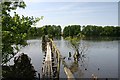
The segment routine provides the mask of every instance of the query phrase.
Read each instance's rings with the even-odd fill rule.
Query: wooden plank
[[[65,67],[64,66],[64,70],[67,76],[68,80],[75,80],[75,79],[73,75],[69,68]]]
[[[53,72],[52,68],[52,64],[51,53],[51,49],[50,44],[51,43],[47,42],[47,50],[44,63],[43,70],[43,74],[45,75],[44,78],[52,78],[53,74],[53,73],[52,70]]]
[[[57,48],[52,39],[48,40],[51,41],[46,43],[47,44],[46,47],[47,45],[46,49],[47,47],[46,51],[47,49],[46,53],[44,66],[43,70],[44,69],[43,71],[46,77],[49,78],[54,78],[50,76],[54,76],[53,74],[54,72],[53,71],[54,69],[57,73],[55,77],[59,78],[60,66],[61,57],[62,57],[60,54],[60,52]],[[69,68],[68,69],[65,65],[64,70],[67,76],[68,80],[75,80],[73,75]],[[54,64],[55,65],[52,65],[52,61]],[[56,67],[56,71],[55,69]]]

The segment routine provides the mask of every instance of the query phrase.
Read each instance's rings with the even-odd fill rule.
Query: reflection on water
[[[73,74],[77,73],[79,77],[82,77],[84,73],[82,71],[80,68],[79,64],[77,63],[79,62],[75,62],[71,63],[71,66],[69,67],[71,71]]]
[[[89,46],[87,51],[85,51],[85,53],[84,58],[80,58],[78,62],[74,61],[73,54],[74,56],[75,51],[76,50],[72,48],[69,42],[63,39],[59,39],[61,40],[56,40],[54,41],[57,47],[60,51],[62,56],[66,58],[64,59],[71,71],[76,78],[91,78],[93,74],[97,76],[99,78],[117,78],[118,76],[118,41],[99,41],[85,40],[81,40],[80,42],[88,45]],[[29,45],[24,48],[21,49],[20,52],[24,52],[25,53],[30,57],[34,67],[35,67],[35,70],[39,73],[41,72],[42,64],[43,55],[42,48],[42,41],[38,39],[33,39],[35,40],[28,40]],[[61,78],[65,78],[66,76],[64,72],[63,66],[61,62],[60,71],[60,76]],[[69,52],[71,52],[71,56],[69,59]],[[79,47],[79,52],[81,49],[79,45]],[[12,63],[11,61],[10,63]]]
[[[78,61],[79,67],[78,65],[79,70],[76,72],[74,72],[74,76],[77,78],[91,78],[93,74],[100,78],[107,78],[105,77],[112,78],[117,78],[118,76],[118,41],[94,41],[81,40],[81,42],[88,45],[89,46],[88,49],[85,53],[85,58],[82,58],[82,61],[80,57],[80,60]],[[66,56],[65,62],[66,60],[66,62],[69,66],[73,64],[74,62],[74,61],[73,57],[72,58],[71,56],[71,60],[68,60],[69,54],[70,51],[71,53],[72,57],[74,54],[75,50],[71,47],[68,41],[64,40],[55,40],[55,42],[61,53],[65,58]],[[61,73],[60,75],[62,77],[66,77],[62,70],[64,69],[62,67],[61,70],[62,75]],[[79,74],[82,73],[81,75],[83,76],[80,76]],[[74,68],[73,66],[72,68]]]
[[[42,72],[41,71],[42,65],[43,56],[42,47],[42,43],[41,45],[42,41],[39,39],[31,39],[33,40],[29,40],[27,41],[28,45],[24,47],[20,50],[20,54],[22,52],[28,55],[31,59],[32,64],[37,72],[38,73]],[[13,65],[14,64],[13,60],[15,59],[11,59],[11,61],[7,63]],[[19,52],[16,56],[20,55]],[[41,76],[41,75],[40,74],[40,76]]]

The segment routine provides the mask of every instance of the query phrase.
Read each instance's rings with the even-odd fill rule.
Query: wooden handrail
[[[64,61],[61,54],[60,53],[60,52],[52,39],[48,38],[48,42],[50,43],[51,49],[52,54],[53,52],[54,58],[56,62],[55,66],[56,66],[57,75],[56,76],[58,80],[59,80],[59,76],[60,68],[61,59],[63,63]],[[74,80],[74,77],[70,69],[66,66],[65,65],[66,64],[63,64],[64,66],[64,70],[67,76],[68,80],[72,80],[70,79]]]
[[[52,39],[50,39],[50,41],[55,49],[56,49],[56,51],[58,55],[58,61],[59,63],[57,67],[57,71],[61,70],[60,69],[60,61],[62,60],[60,60],[62,57],[59,50],[58,49]],[[64,66],[64,70],[67,76],[68,80],[75,80],[75,79],[70,69],[66,66]]]

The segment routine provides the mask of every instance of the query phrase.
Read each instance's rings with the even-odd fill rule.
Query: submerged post
[[[38,73],[38,80],[40,80],[40,73]]]

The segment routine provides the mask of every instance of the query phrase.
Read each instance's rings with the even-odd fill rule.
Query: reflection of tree
[[[77,62],[73,62],[71,66],[70,65],[70,69],[72,72],[73,73],[78,71],[78,68],[79,66]]]
[[[79,46],[79,51],[81,56],[80,57],[80,58],[83,64],[85,57],[86,59],[86,52],[88,49],[88,45],[83,42],[81,42]]]
[[[83,62],[83,58],[81,57],[85,57],[85,53],[88,49],[88,45],[87,45],[81,41],[80,43],[80,38],[71,38],[70,36],[68,40],[70,41],[70,42],[75,51],[74,55],[73,56],[75,61],[78,61],[79,59],[80,58]]]
[[[73,56],[76,61],[78,61],[79,55],[80,57],[79,48],[79,39],[77,38],[73,38],[69,37],[68,40],[69,40],[72,47],[74,48],[75,52],[74,56]]]
[[[81,77],[83,74],[82,69],[81,71],[78,63],[79,62],[76,62],[74,61],[69,68],[73,74],[77,72],[78,72],[79,77]]]
[[[74,62],[72,62],[70,66],[69,67],[69,68],[74,75],[76,73],[80,76],[78,77],[82,77],[84,73],[83,72],[80,68],[79,62],[77,61],[79,61],[83,64],[81,64],[85,69],[86,70],[88,69],[86,68],[85,67],[85,63],[84,65],[85,62],[86,54],[85,54],[88,49],[88,45],[83,42],[82,43],[82,39],[81,42],[79,38],[69,38],[68,41],[69,39],[70,43],[74,49],[75,51],[74,56],[73,54]],[[69,51],[69,53],[70,53],[70,52]]]
[[[35,72],[34,68],[30,62],[32,61],[30,59],[26,54],[22,53],[19,57],[15,57],[14,60],[14,65],[10,66],[3,66],[3,79],[6,80],[10,78],[11,79],[17,80],[18,79],[22,79],[20,80],[24,79],[28,79],[31,80],[35,79]]]

